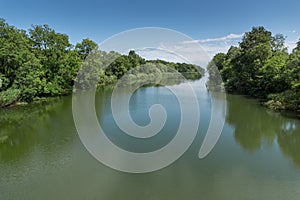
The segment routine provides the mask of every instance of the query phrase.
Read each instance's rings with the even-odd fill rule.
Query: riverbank
[[[213,90],[216,91],[221,91],[231,95],[244,96],[245,98],[252,99],[256,101],[260,104],[260,106],[264,107],[272,111],[272,112],[276,112],[282,114],[282,115],[287,117],[292,118],[300,119],[300,110],[295,110],[287,109],[284,105],[284,104],[279,101],[275,101],[271,99],[263,98],[256,98],[250,95],[247,95],[232,91],[228,92],[224,87],[224,85],[215,85],[211,84],[208,82],[207,84],[206,82],[206,87],[208,90],[209,91]]]

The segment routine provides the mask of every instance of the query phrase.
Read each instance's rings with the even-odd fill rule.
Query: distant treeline
[[[257,98],[262,99],[268,107],[277,110],[288,110],[300,112],[300,39],[290,55],[285,45],[285,37],[280,34],[273,36],[271,32],[262,27],[254,27],[251,31],[244,34],[243,38],[238,47],[231,47],[226,54],[222,53],[216,54],[208,66],[209,74],[210,76],[209,81],[211,85],[216,85],[225,86],[226,91],[241,94],[248,95]]]
[[[114,61],[108,65],[107,70],[97,70],[97,79],[100,85],[114,83],[128,71],[141,65],[146,64],[154,66],[157,65],[165,65],[178,71],[188,79],[192,73],[193,77],[200,78],[204,70],[196,65],[181,63],[173,63],[160,60],[148,61],[137,55],[134,51],[130,51],[129,55],[124,55],[114,52],[108,52],[100,51],[96,43],[89,39],[83,39],[81,43],[73,45],[69,42],[69,37],[65,34],[58,33],[47,25],[39,25],[33,26],[27,31],[19,29],[11,25],[7,24],[5,20],[0,18],[0,107],[8,106],[17,102],[30,102],[40,98],[71,94],[78,71],[90,53],[99,54],[99,64]],[[145,72],[139,77],[144,77],[149,74]]]

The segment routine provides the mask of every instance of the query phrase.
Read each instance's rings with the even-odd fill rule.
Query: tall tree
[[[37,25],[32,27],[29,31],[29,36],[33,50],[36,56],[40,61],[42,65],[45,76],[46,81],[43,95],[48,96],[55,96],[61,94],[67,93],[70,88],[69,83],[76,78],[72,77],[66,75],[66,68],[72,69],[71,75],[72,74],[79,69],[79,61],[74,62],[75,56],[72,52],[72,45],[70,44],[68,36],[64,34],[58,33],[47,25]],[[64,78],[69,77],[66,79]]]

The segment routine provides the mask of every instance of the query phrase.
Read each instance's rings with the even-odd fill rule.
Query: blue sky
[[[281,33],[287,36],[287,44],[292,48],[294,44],[298,39],[300,35],[300,0],[249,0],[245,1],[229,0],[187,0],[183,1],[167,0],[150,0],[146,1],[140,0],[88,0],[82,1],[74,0],[70,1],[56,0],[30,0],[26,1],[4,0],[0,0],[0,17],[5,18],[8,23],[24,29],[30,28],[31,24],[48,24],[58,32],[69,34],[72,43],[78,42],[82,39],[87,37],[94,40],[99,43],[109,37],[120,32],[133,28],[148,27],[161,27],[173,29],[183,33],[200,42],[205,44],[212,45],[219,42],[219,51],[224,51],[229,45],[237,43],[240,39],[242,33],[250,30],[254,26],[262,25],[274,33]]]

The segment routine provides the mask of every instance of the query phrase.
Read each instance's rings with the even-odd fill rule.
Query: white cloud
[[[286,45],[288,49],[289,52],[293,52],[292,51],[296,46],[297,45],[296,42],[287,42]]]
[[[218,42],[224,42],[242,38],[244,34],[234,34],[232,33],[228,35],[223,37],[215,38],[211,38],[196,40],[189,41],[185,41],[185,43],[203,43]]]
[[[191,44],[185,44],[181,42],[179,42],[175,44],[170,44],[164,43],[159,45],[161,46],[155,48],[151,48],[135,49],[136,52],[141,56],[146,59],[154,60],[156,59],[160,59],[172,62],[187,63],[196,64],[205,67],[210,60],[211,59],[208,55],[206,51],[201,47],[201,45],[195,43]]]
[[[287,47],[289,52],[291,53],[293,50],[297,45],[297,43],[300,39],[300,38],[298,38],[296,39],[287,41],[286,44]]]
[[[290,33],[295,34],[296,32],[296,30],[289,30],[287,31],[286,32],[286,33]]]
[[[230,34],[224,37],[216,38],[212,38],[196,40],[184,41],[173,44],[162,43],[158,48],[148,48],[136,50],[138,54],[147,59],[161,59],[170,61],[175,62],[184,62],[196,64],[205,67],[210,60],[212,59],[215,54],[221,52],[226,53],[231,46],[237,46],[239,41],[243,38],[243,34]]]
[[[238,46],[238,43],[241,41],[244,34],[235,34],[231,33],[231,34],[221,37],[217,38],[211,38],[195,40],[191,41],[187,41],[186,43],[192,42],[193,43],[198,43],[204,50],[209,56],[211,58],[216,54],[222,52],[222,53],[226,53],[231,46]]]

